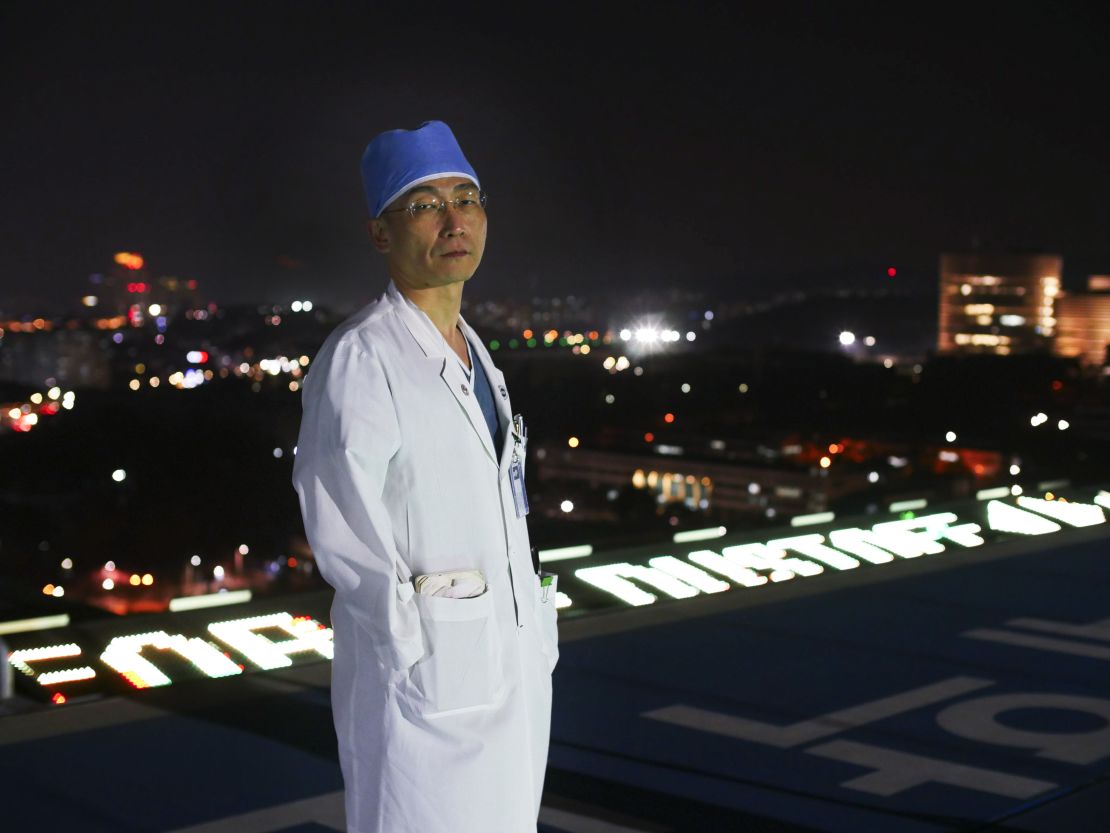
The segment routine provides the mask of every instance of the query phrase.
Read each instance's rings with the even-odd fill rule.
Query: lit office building
[[[938,349],[939,353],[990,353],[1002,355],[1048,350],[1057,331],[1056,301],[1059,294],[1062,258],[1057,255],[946,254],[941,256]]]
[[[1085,364],[1097,367],[1107,363],[1110,351],[1110,275],[1095,275],[1088,278],[1088,293],[1062,295],[1057,304],[1057,315],[1058,325],[1054,352],[1060,356],[1079,359]]]

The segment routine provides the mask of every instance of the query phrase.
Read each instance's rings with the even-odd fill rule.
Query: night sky
[[[1065,288],[1080,288],[1088,273],[1110,272],[1110,144],[1105,115],[1110,64],[1096,7],[1033,4],[903,5],[692,3],[515,6],[393,2],[356,4],[262,3],[168,9],[170,4],[6,4],[0,15],[0,77],[6,114],[0,134],[0,311],[29,312],[74,303],[90,273],[108,269],[115,250],[141,251],[154,274],[197,278],[206,294],[220,302],[293,300],[362,303],[381,290],[385,273],[367,241],[358,157],[374,133],[438,118],[451,125],[490,195],[490,245],[467,297],[625,291],[676,286],[703,289],[717,297],[754,297],[789,287],[881,287],[892,264],[903,287],[924,291],[935,285],[938,253],[973,246],[1063,253]]]

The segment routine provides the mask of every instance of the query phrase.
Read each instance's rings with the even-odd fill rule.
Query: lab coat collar
[[[486,350],[470,326],[460,317],[460,327],[470,343],[472,356],[482,363],[490,382],[494,387],[494,397],[505,442],[497,454],[471,380],[467,379],[457,358],[439,331],[423,311],[399,291],[391,280],[386,293],[386,300],[396,309],[401,320],[429,360],[429,364],[440,376],[458,403],[494,465],[504,471],[510,436],[507,394],[501,396],[500,391],[504,389],[504,378],[493,366]]]

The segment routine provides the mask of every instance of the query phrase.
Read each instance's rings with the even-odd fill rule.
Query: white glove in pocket
[[[426,574],[416,576],[413,581],[416,592],[425,595],[453,598],[471,598],[482,595],[488,589],[483,573],[478,570],[458,570]]]

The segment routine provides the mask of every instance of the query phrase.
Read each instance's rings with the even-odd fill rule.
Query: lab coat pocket
[[[547,659],[549,671],[553,671],[558,661],[559,655],[556,598],[557,576],[544,573],[553,579],[549,586],[543,586],[540,575],[535,576],[535,587],[536,599],[534,609],[536,615],[539,638],[543,652]]]
[[[418,593],[414,594],[420,614],[426,650],[425,656],[412,667],[412,680],[423,701],[421,710],[425,717],[441,716],[449,713],[491,707],[498,690],[498,647],[491,592],[487,591],[481,595],[469,598],[454,598],[434,596]]]

